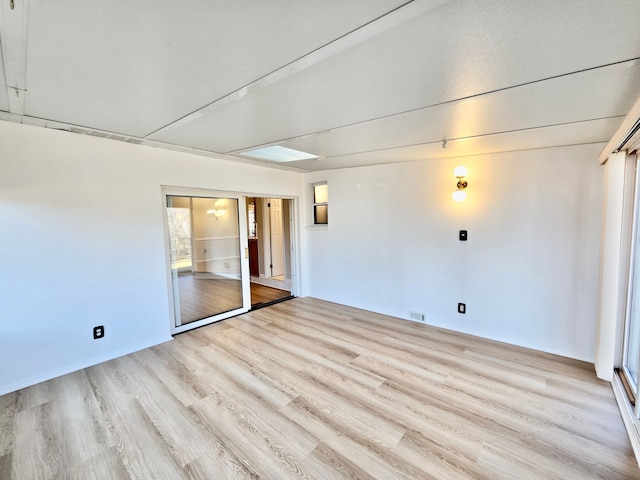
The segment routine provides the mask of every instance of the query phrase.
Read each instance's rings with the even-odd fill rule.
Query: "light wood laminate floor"
[[[597,380],[591,365],[308,298],[298,298],[177,336],[173,341],[0,397],[0,476],[3,480],[70,479],[295,479],[580,479],[639,479],[639,471],[608,383]]]

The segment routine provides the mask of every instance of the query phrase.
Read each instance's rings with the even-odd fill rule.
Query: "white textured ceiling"
[[[286,166],[314,170],[608,141],[640,93],[640,0],[417,0],[413,1],[371,0],[233,0],[103,2],[98,0],[71,0],[56,2],[15,0],[15,10],[4,0],[0,4],[0,40],[2,47],[0,86],[0,118],[99,134],[113,133],[115,138],[235,156],[257,146],[280,145],[319,155],[320,159],[291,162]]]

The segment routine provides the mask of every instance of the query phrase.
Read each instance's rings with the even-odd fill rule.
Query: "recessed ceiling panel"
[[[179,2],[166,0],[138,0],[131,2],[111,2],[72,0],[63,2],[34,2],[30,3],[27,66],[27,115],[135,136],[143,136],[240,88],[394,9],[405,2],[401,0],[314,1],[274,0],[265,3],[252,0]]]
[[[228,152],[340,127],[489,92],[621,61],[640,56],[640,31],[634,21],[640,17],[640,1],[603,2],[596,0],[563,2],[499,1],[480,2],[459,0],[450,2],[323,61],[273,83],[248,89],[244,96],[231,103],[214,104],[188,121],[166,128],[150,137],[157,140],[209,150]]]

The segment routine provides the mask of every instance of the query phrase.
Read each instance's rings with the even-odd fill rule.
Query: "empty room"
[[[0,0],[0,463],[0,480],[71,479],[640,479],[640,211],[640,3],[636,0],[255,0],[190,2],[138,1],[133,2]]]

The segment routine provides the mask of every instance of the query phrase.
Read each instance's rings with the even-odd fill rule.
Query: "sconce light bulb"
[[[454,170],[454,176],[460,178],[460,177],[464,177],[466,176],[468,172],[466,167],[464,166],[457,166]]]
[[[453,200],[457,202],[461,202],[465,200],[466,198],[466,192],[463,190],[457,190],[453,192],[452,196]]]

